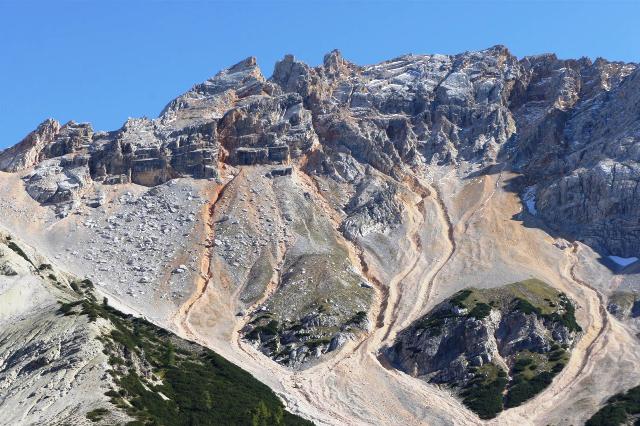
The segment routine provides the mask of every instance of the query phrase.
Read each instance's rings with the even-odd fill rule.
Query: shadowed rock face
[[[15,146],[0,153],[0,171],[15,172],[32,167],[41,161],[73,153],[90,144],[93,136],[93,130],[90,124],[84,123],[79,124],[71,121],[62,126],[55,120],[47,119]]]
[[[263,161],[245,158],[247,149],[259,151],[274,146],[287,147],[288,153],[272,162],[282,163],[286,157],[305,163],[310,170],[353,183],[356,164],[366,164],[395,178],[406,168],[421,167],[432,163],[451,164],[470,162],[489,165],[499,161],[524,174],[529,185],[535,184],[535,205],[539,216],[559,231],[581,239],[600,250],[628,257],[640,252],[640,217],[637,213],[640,196],[640,118],[640,72],[635,65],[600,60],[560,60],[551,54],[517,59],[505,47],[496,46],[486,50],[455,55],[406,55],[368,67],[351,64],[336,51],[327,54],[321,67],[310,67],[288,55],[276,64],[272,78],[264,78],[253,57],[223,71],[169,103],[157,119],[129,119],[119,131],[94,133],[90,125],[47,120],[16,146],[0,153],[0,170],[14,172],[42,165],[42,161],[63,156],[88,156],[89,178],[107,183],[132,182],[148,186],[160,184],[176,177],[217,178],[219,161],[242,165]]]
[[[486,50],[452,55],[407,55],[367,67],[350,63],[336,51],[327,54],[321,66],[311,67],[288,55],[276,64],[272,78],[265,78],[252,57],[222,71],[169,103],[157,119],[131,118],[118,130],[95,133],[90,125],[47,120],[14,147],[0,153],[0,170],[20,175],[2,177],[14,183],[19,176],[29,197],[56,210],[59,216],[78,213],[57,224],[46,209],[37,209],[29,199],[26,211],[3,204],[12,222],[21,211],[43,213],[47,228],[57,248],[72,268],[91,270],[98,286],[130,302],[138,311],[160,321],[182,319],[179,328],[192,327],[216,345],[239,332],[242,345],[249,342],[277,363],[302,370],[334,355],[338,360],[328,371],[330,381],[357,365],[371,366],[369,357],[342,357],[341,349],[369,352],[397,334],[398,338],[385,354],[394,366],[428,381],[448,384],[483,418],[523,402],[547,386],[566,361],[579,332],[569,300],[537,282],[518,289],[474,290],[471,299],[456,296],[396,334],[431,299],[431,285],[473,265],[473,248],[457,238],[459,232],[495,230],[474,225],[474,213],[483,210],[493,225],[502,219],[499,202],[517,209],[502,193],[501,178],[462,181],[463,169],[522,174],[512,182],[530,213],[565,237],[578,237],[602,251],[623,257],[639,256],[639,72],[637,65],[586,60],[560,60],[551,54],[518,59],[501,45]],[[610,305],[610,310],[624,320],[637,314],[636,302],[628,296]],[[497,265],[509,255],[497,252],[479,266],[518,270],[516,255],[508,266]],[[580,262],[579,246],[558,238],[557,246]],[[0,262],[0,273],[7,279],[21,275],[17,265]],[[360,411],[357,391],[338,403]],[[25,363],[24,374],[38,372],[42,361],[36,358]],[[7,196],[26,201],[12,184]],[[372,377],[362,385],[383,383]],[[401,406],[408,391],[402,384]],[[366,345],[347,343],[362,338]]]
[[[532,181],[537,181],[537,208],[543,218],[558,229],[583,239],[589,244],[599,249],[628,256],[639,251],[640,226],[638,210],[640,171],[638,164],[640,155],[638,111],[640,107],[640,72],[635,64],[608,63],[600,58],[592,64],[588,60],[572,61],[561,61],[552,56],[544,56],[524,61],[531,77],[527,91],[522,97],[521,105],[514,109],[518,129],[516,154],[518,167]]]

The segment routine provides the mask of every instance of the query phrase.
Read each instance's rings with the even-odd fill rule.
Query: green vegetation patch
[[[304,360],[312,352],[316,355],[318,347],[323,346],[321,353],[327,352],[329,343],[340,332],[357,333],[365,328],[368,308],[375,292],[361,286],[362,277],[355,272],[348,258],[348,254],[341,245],[342,255],[338,255],[334,252],[309,254],[287,258],[278,288],[274,295],[268,300],[264,311],[256,312],[243,331],[245,338],[260,345],[260,350],[278,362],[286,365],[294,360],[289,356],[295,350],[295,361]]]
[[[551,314],[557,311],[562,294],[544,282],[533,278],[496,288],[484,289],[471,288],[462,290],[453,295],[449,300],[452,305],[472,311],[477,304],[483,303],[492,306],[506,306],[514,300],[523,300],[527,302],[532,311],[538,312],[542,315]]]
[[[435,312],[424,317],[417,323],[417,327],[419,328],[428,330],[430,336],[439,336],[442,332],[442,328],[445,324],[445,321],[449,318],[457,318],[460,316],[446,310],[439,310]]]
[[[528,314],[534,314],[543,319],[552,322],[558,322],[573,332],[581,332],[582,330],[575,317],[575,307],[564,293],[560,293],[555,302],[550,300],[548,305],[553,305],[556,309],[550,312],[545,311],[538,306],[534,305],[525,299],[519,298],[514,299],[515,304],[513,309]]]
[[[8,247],[28,262],[33,265],[32,261],[30,259],[27,255],[21,248],[19,245],[12,241],[8,241],[7,244]]]
[[[560,322],[571,331],[579,332],[583,331],[575,319],[575,308],[567,296],[538,279],[529,279],[497,288],[485,289],[470,288],[462,290],[454,294],[449,300],[450,304],[460,309],[466,309],[468,313],[464,315],[481,319],[489,315],[491,308],[497,308],[501,309],[512,304],[512,310],[520,311],[526,314],[535,314],[540,317],[551,322]],[[441,323],[435,317],[435,324]],[[440,319],[445,317],[441,314]],[[435,325],[432,321],[431,326]]]
[[[496,417],[497,414],[503,410],[503,395],[508,382],[506,372],[496,365],[490,362],[475,370],[473,379],[469,381],[462,391],[463,402],[466,406],[477,414],[481,419],[490,419]]]
[[[57,312],[62,315],[67,316],[72,315],[78,313],[72,309],[81,304],[83,303],[82,299],[77,301],[71,302],[59,302],[61,305]]]
[[[110,411],[108,409],[104,408],[98,408],[91,411],[86,414],[87,419],[88,419],[93,422],[98,422],[102,420]]]
[[[518,406],[536,395],[551,384],[552,380],[564,367],[568,359],[569,353],[559,347],[548,354],[541,354],[524,351],[518,354],[511,369],[511,378],[499,367],[491,363],[485,364],[481,367],[473,369],[474,376],[462,389],[460,394],[465,405],[483,419],[489,419],[494,417],[502,410]]]
[[[112,368],[110,372],[117,386],[106,393],[113,405],[136,419],[128,425],[164,425],[168,426],[201,425],[311,425],[311,423],[286,411],[282,403],[271,390],[248,373],[208,349],[186,341],[144,320],[126,315],[109,306],[106,301],[101,304],[95,303],[95,297],[61,305],[60,311],[64,314],[74,311],[74,306],[82,306],[78,314],[87,315],[92,322],[99,317],[109,321],[114,326],[110,333],[100,337]],[[92,286],[89,282],[76,282],[76,286],[87,293]],[[103,415],[95,410],[87,415],[97,418]],[[268,326],[277,328],[277,323]]]
[[[469,313],[468,315],[469,317],[473,317],[477,319],[482,319],[490,315],[491,310],[491,306],[485,303],[479,301]]]
[[[634,318],[640,317],[640,300],[637,292],[627,291],[615,291],[610,296],[608,300],[608,310],[618,318],[623,319],[627,316]]]
[[[520,312],[526,315],[535,315],[544,322],[546,327],[550,330],[550,325],[559,323],[571,332],[582,331],[575,318],[575,308],[567,296],[538,279],[530,279],[501,287],[488,289],[467,288],[456,293],[440,306],[417,322],[416,328],[425,330],[430,337],[440,336],[447,327],[463,322],[470,318],[481,319],[488,317],[493,309],[499,310],[505,315],[511,315],[515,312]],[[470,367],[474,375],[472,379],[464,382],[460,391],[464,404],[484,419],[493,418],[502,410],[520,405],[533,397],[550,385],[553,379],[566,365],[570,355],[566,348],[553,341],[552,337],[548,337],[550,346],[544,345],[536,348],[536,352],[522,350],[502,356],[510,367],[508,373],[494,363],[488,363],[478,368]]]
[[[586,422],[586,426],[613,426],[629,424],[633,421],[636,426],[640,425],[640,386],[636,386],[623,393],[616,394],[608,400],[605,406],[603,407]]]
[[[358,311],[348,320],[346,324],[349,325],[353,324],[356,325],[360,325],[364,323],[366,321],[367,317],[367,312],[365,311]]]

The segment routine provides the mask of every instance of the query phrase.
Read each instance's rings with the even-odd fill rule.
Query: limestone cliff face
[[[593,63],[587,60],[573,61],[559,61],[552,55],[525,60],[530,80],[527,92],[520,95],[519,106],[514,109],[518,129],[516,154],[517,158],[516,167],[537,183],[537,209],[545,220],[560,230],[583,239],[596,248],[630,257],[639,250],[640,217],[637,213],[638,209],[640,173],[638,166],[640,148],[638,112],[640,108],[640,71],[635,64],[608,63],[600,58]]]
[[[357,185],[361,176],[357,169],[364,164],[398,179],[405,169],[466,162],[488,165],[498,162],[524,174],[528,185],[535,185],[536,211],[548,224],[605,252],[628,257],[640,252],[640,185],[640,117],[640,72],[638,65],[587,59],[561,60],[551,54],[517,59],[502,45],[484,50],[453,55],[407,55],[367,67],[351,64],[337,50],[327,54],[322,65],[313,68],[288,55],[276,64],[272,78],[266,79],[253,58],[248,58],[200,84],[169,103],[157,119],[130,119],[117,132],[94,132],[89,125],[72,123],[63,125],[48,119],[16,146],[0,153],[0,170],[14,172],[36,167],[36,176],[53,175],[45,191],[30,191],[41,202],[57,202],[53,186],[68,180],[68,170],[84,160],[67,159],[53,166],[43,161],[66,156],[86,156],[89,179],[109,183],[132,182],[152,187],[179,176],[216,178],[219,162],[245,164],[297,162],[314,172]]]

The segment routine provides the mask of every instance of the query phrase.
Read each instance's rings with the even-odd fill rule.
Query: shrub
[[[623,406],[615,405],[610,406],[606,406],[601,409],[588,420],[585,424],[585,426],[609,426],[622,425],[627,419],[627,415],[626,411]]]
[[[265,385],[255,379],[248,373],[209,350],[195,344],[184,341],[144,320],[126,315],[107,305],[98,303],[91,294],[85,294],[86,299],[72,303],[76,305],[82,304],[82,312],[92,318],[101,317],[111,322],[113,329],[110,334],[101,338],[110,363],[118,365],[142,365],[150,377],[162,377],[162,384],[157,385],[147,380],[134,369],[125,372],[121,366],[109,371],[118,387],[107,392],[113,404],[136,419],[126,424],[130,426],[155,425],[179,426],[231,424],[310,425],[311,423],[286,411],[277,396]],[[277,329],[278,323],[272,320],[265,328],[270,330]],[[127,362],[120,357],[122,353],[127,354]],[[97,419],[101,412],[96,411],[92,416]],[[164,399],[159,392],[170,399]]]
[[[540,309],[534,306],[527,300],[520,298],[515,298],[515,305],[513,309],[515,311],[519,311],[525,314],[530,314],[534,313],[539,316],[541,313]]]
[[[27,261],[33,265],[33,264],[29,258],[26,254],[15,242],[11,241],[9,241],[7,245],[12,250],[17,254]]]
[[[363,323],[367,318],[367,313],[364,311],[358,311],[347,321],[347,325],[351,324],[355,324],[357,325]]]
[[[475,306],[468,315],[469,317],[473,317],[478,319],[482,319],[486,317],[490,314],[491,310],[491,306],[485,303],[480,302],[475,305]]]
[[[466,406],[477,414],[481,419],[489,419],[494,418],[497,414],[503,410],[503,393],[507,384],[506,373],[501,369],[496,367],[498,371],[494,380],[486,377],[482,374],[476,374],[474,378],[470,381],[462,392],[463,402]]]
[[[109,412],[110,411],[105,408],[97,408],[87,413],[86,416],[90,421],[95,422],[99,422],[103,417],[109,413]]]
[[[73,314],[72,309],[76,306],[80,305],[83,301],[73,301],[75,302],[70,302],[66,303],[62,302],[59,302],[61,305],[57,312],[63,315],[69,315]]]
[[[585,426],[613,426],[625,424],[629,421],[629,416],[640,414],[640,386],[637,386],[624,393],[617,394],[610,398],[606,405],[595,414],[586,422]],[[638,420],[633,424],[638,424]]]
[[[505,398],[505,407],[507,408],[516,407],[537,394],[552,383],[554,374],[550,372],[541,372],[530,380],[527,380],[520,376],[518,376],[518,380],[514,380],[509,388]]]
[[[472,292],[471,290],[466,289],[458,292],[450,299],[450,303],[455,306],[457,306],[461,308],[465,307],[464,303],[463,303]]]
[[[531,358],[519,358],[515,363],[513,367],[513,371],[517,373],[520,372],[524,371],[527,367],[528,366],[534,362]]]

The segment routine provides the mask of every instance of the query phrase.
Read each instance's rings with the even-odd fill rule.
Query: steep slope
[[[503,46],[455,55],[407,55],[367,67],[350,63],[335,50],[318,67],[310,67],[287,54],[266,79],[252,57],[228,68],[169,103],[157,119],[131,119],[115,132],[94,132],[89,124],[45,122],[16,146],[0,154],[0,224],[77,276],[87,276],[112,303],[210,348],[251,372],[286,400],[288,408],[322,424],[478,424],[481,420],[455,394],[400,372],[380,356],[421,319],[455,293],[471,286],[479,292],[536,276],[570,299],[583,332],[568,338],[566,366],[536,396],[496,416],[499,424],[579,424],[591,416],[608,396],[637,385],[640,345],[626,306],[617,311],[614,305],[640,289],[636,263],[614,274],[597,256],[638,257],[638,166],[637,65],[595,60],[561,60],[550,54],[517,59]],[[502,365],[511,379],[515,359]]]
[[[1,424],[165,424],[170,425],[197,424],[312,424],[287,412],[278,398],[264,385],[242,370],[211,351],[181,339],[142,319],[126,315],[109,305],[107,299],[97,301],[91,280],[78,280],[60,271],[26,246],[3,233],[0,245],[0,259],[3,276],[0,280],[1,332],[0,380],[2,415]]]
[[[497,46],[486,50],[455,55],[409,55],[371,66],[349,64],[336,50],[325,57],[324,65],[313,69],[289,56],[277,63],[271,80],[264,77],[253,58],[249,58],[211,78],[170,103],[158,119],[130,119],[118,132],[94,132],[88,124],[45,122],[18,145],[0,154],[0,170],[15,172],[40,164],[41,160],[59,158],[53,162],[41,164],[29,180],[47,182],[46,187],[29,191],[40,202],[59,203],[76,199],[74,193],[92,180],[109,183],[130,182],[151,186],[179,176],[218,177],[218,159],[236,164],[304,158],[313,153],[312,170],[354,182],[349,157],[396,177],[402,168],[426,163],[451,164],[468,161],[484,165],[500,160],[525,174],[527,184],[533,187],[538,213],[558,231],[584,240],[595,248],[628,258],[638,251],[637,218],[638,181],[637,88],[640,72],[636,65],[586,59],[561,61],[551,54],[517,59],[505,47]]]
[[[62,316],[57,312],[60,305],[57,300],[67,300],[73,293],[70,287],[73,278],[63,273],[29,249],[3,232],[0,237],[0,261],[2,273],[0,277],[0,377],[0,405],[2,409],[2,424],[52,424],[65,421],[80,424],[87,423],[86,413],[108,403],[108,399],[104,394],[114,382],[106,373],[108,363],[102,344],[96,339],[101,333],[99,324],[89,324],[87,318]],[[122,413],[109,417],[113,421],[128,421],[128,415]]]

